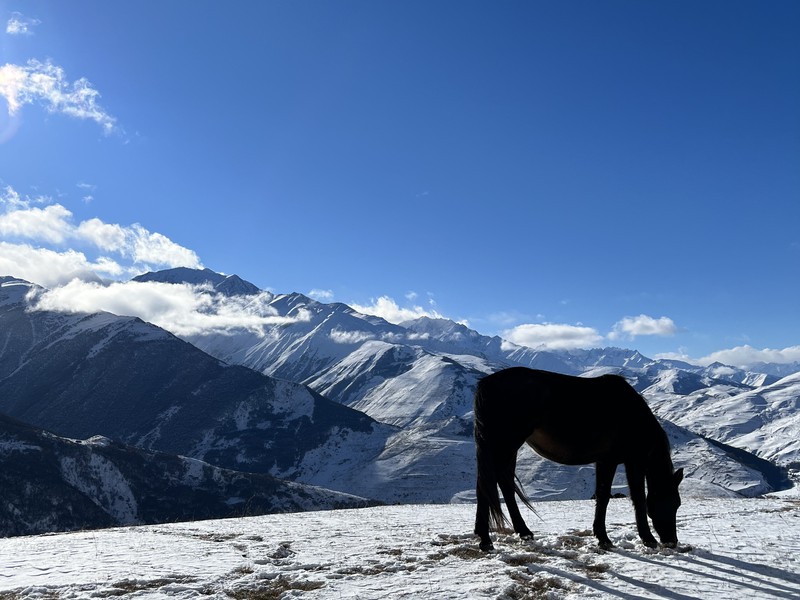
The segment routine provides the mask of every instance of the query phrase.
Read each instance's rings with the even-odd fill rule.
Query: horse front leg
[[[632,503],[633,503],[637,528],[640,538],[647,547],[656,548],[658,544],[651,531],[649,525],[646,505],[645,482],[645,477],[644,468],[638,464],[626,463],[626,472]]]
[[[614,547],[607,534],[606,523],[607,508],[611,495],[611,490],[613,479],[618,464],[607,462],[598,462],[596,465],[596,487],[595,494],[596,502],[593,526],[593,532],[598,541],[599,547],[604,550],[608,550]]]

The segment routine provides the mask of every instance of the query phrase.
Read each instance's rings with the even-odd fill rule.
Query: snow
[[[294,419],[305,417],[313,420],[313,416],[315,403],[314,398],[310,392],[305,388],[291,382],[280,380],[274,380],[275,387],[271,404],[273,412],[279,415],[287,415]]]
[[[474,391],[478,378],[477,374],[463,374],[463,369],[453,368],[453,362],[435,355],[423,354],[410,364],[409,369],[374,386],[357,401],[347,403],[350,407],[363,412],[381,422],[403,427],[423,424],[453,416],[460,416],[472,410]],[[413,401],[398,401],[402,398],[413,399]]]
[[[528,512],[527,519],[538,537],[530,543],[508,534],[497,534],[494,553],[482,554],[470,532],[475,511],[472,505],[409,505],[113,529],[99,531],[0,539],[0,598],[42,598],[242,598],[246,597],[330,599],[347,598],[527,599],[630,598],[800,598],[800,502],[795,499],[691,500],[678,511],[682,551],[645,549],[636,536],[630,502],[613,500],[609,508],[609,531],[617,549],[602,553],[590,533],[593,505],[589,500],[537,503],[538,518]]]
[[[781,465],[800,463],[800,381],[800,373],[795,373],[776,382],[759,388],[743,390],[729,385],[713,385],[685,395],[668,394],[654,386],[644,391],[644,396],[650,400],[656,413],[661,417],[699,433],[739,448],[745,449],[761,457]]]
[[[15,452],[42,451],[40,447],[26,443],[22,441],[4,436],[0,436],[0,458]]]
[[[31,285],[27,282],[11,277],[0,277],[0,306],[15,304],[20,302],[24,299],[31,289]]]
[[[78,464],[80,459],[69,457],[60,457],[61,471],[65,481],[88,496],[97,499],[98,505],[118,522],[127,523],[142,522],[137,519],[137,504],[135,496],[125,477],[113,463],[100,455],[93,453],[83,465]]]

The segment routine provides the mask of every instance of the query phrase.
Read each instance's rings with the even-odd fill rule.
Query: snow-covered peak
[[[261,293],[258,287],[251,283],[244,280],[237,275],[234,274],[226,277],[214,287],[217,291],[229,296],[246,295],[253,295]]]
[[[144,282],[157,282],[164,283],[202,285],[209,284],[217,291],[228,296],[241,295],[251,295],[261,293],[260,289],[253,284],[242,279],[237,275],[224,275],[207,268],[203,269],[195,269],[183,267],[176,268],[146,273],[133,278],[133,281]]]
[[[637,351],[615,347],[606,347],[586,350],[571,350],[566,353],[585,367],[610,367],[633,368],[641,368],[651,364],[653,360],[644,356]]]
[[[759,387],[773,383],[777,381],[779,377],[765,373],[749,371],[745,370],[718,362],[715,362],[702,369],[703,373],[716,380],[729,381],[744,384],[753,387]]]
[[[225,275],[217,273],[208,268],[202,269],[196,269],[184,267],[176,267],[176,268],[161,270],[147,273],[134,277],[133,281],[145,282],[150,281],[165,283],[186,283],[198,285],[208,283],[215,285],[219,283],[225,279]]]
[[[651,381],[649,386],[642,392],[645,396],[656,393],[664,393],[675,394],[685,396],[714,385],[720,382],[714,378],[703,373],[695,373],[686,371],[679,369],[668,369],[662,370],[656,369],[652,369]],[[730,383],[741,389],[748,389],[746,386],[732,382]]]
[[[783,364],[773,363],[765,363],[761,362],[749,366],[748,368],[751,372],[768,374],[777,378],[780,378],[790,374],[800,372],[800,362],[796,362]]]
[[[12,277],[5,276],[0,278],[0,305],[13,304],[23,302],[27,294],[33,289],[38,287],[31,283],[23,280]]]
[[[8,286],[22,285],[25,286],[34,286],[30,282],[11,276],[0,276],[0,287],[4,288]]]
[[[445,341],[451,341],[462,342],[479,338],[480,334],[460,323],[455,322],[451,320],[442,318],[420,317],[420,318],[403,322],[400,325],[411,331],[421,334],[426,334],[432,337]]]

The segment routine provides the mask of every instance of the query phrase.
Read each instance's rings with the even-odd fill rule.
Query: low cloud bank
[[[517,345],[529,347],[534,349],[565,350],[594,347],[602,342],[603,338],[596,329],[587,326],[547,323],[540,324],[522,324],[501,333],[501,337]]]
[[[717,351],[701,358],[693,358],[683,353],[672,353],[658,354],[656,358],[680,360],[702,366],[707,366],[716,362],[744,369],[750,369],[763,363],[784,364],[800,363],[800,346],[792,346],[781,349],[772,349],[768,348],[758,349],[748,345],[744,345]]]
[[[273,297],[268,291],[257,295],[231,297],[216,293],[210,286],[153,282],[117,282],[107,285],[75,279],[64,285],[48,290],[40,290],[30,298],[32,310],[89,313],[104,311],[123,316],[136,316],[180,336],[211,334],[228,334],[245,331],[261,336],[268,334],[272,327],[310,319],[308,313],[302,312],[296,317],[280,316],[269,303]]]
[[[364,305],[353,303],[349,304],[353,309],[363,314],[378,316],[393,324],[399,324],[403,322],[424,317],[437,318],[444,318],[435,308],[426,309],[418,305],[414,305],[402,307],[393,299],[388,296],[382,296],[372,301],[372,304]]]

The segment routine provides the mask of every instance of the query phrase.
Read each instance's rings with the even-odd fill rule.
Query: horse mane
[[[650,459],[648,469],[646,473],[649,488],[653,487],[654,482],[656,486],[662,480],[659,478],[668,475],[671,477],[674,471],[674,466],[671,456],[671,447],[667,433],[655,417],[658,427],[658,432],[654,437],[654,443],[650,455]]]

